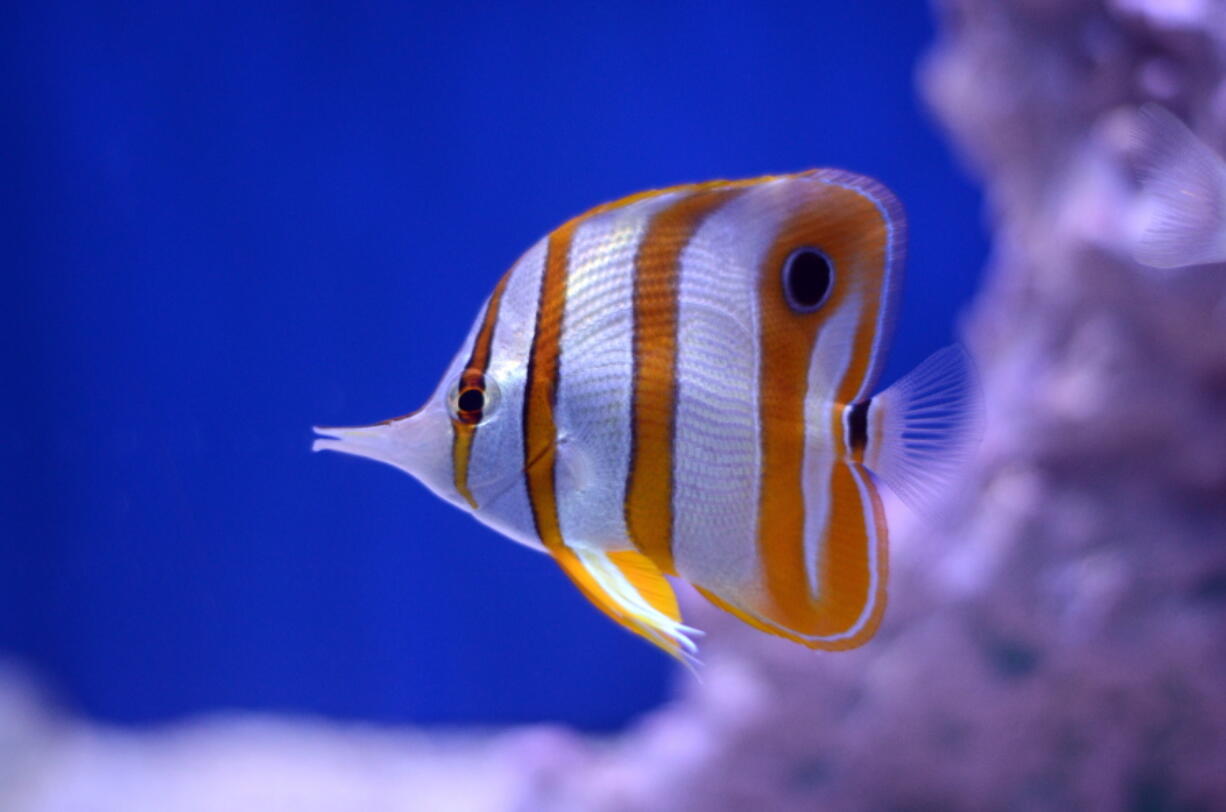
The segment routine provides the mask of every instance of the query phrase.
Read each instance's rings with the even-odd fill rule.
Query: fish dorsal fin
[[[659,569],[640,553],[631,550],[610,552],[582,548],[562,547],[551,551],[560,566],[589,600],[613,619],[633,632],[644,637],[673,656],[690,665],[697,665],[696,647],[690,636],[702,633],[683,624],[674,591]]]
[[[1165,268],[1214,263],[1226,261],[1226,162],[1169,111],[1155,104],[1146,104],[1139,112],[1132,132],[1141,184],[1141,203],[1137,210],[1132,249],[1135,260],[1152,267]]]
[[[886,390],[873,398],[867,410],[864,464],[913,510],[926,514],[964,464],[982,436],[983,426],[982,395],[973,363],[963,347],[955,344],[938,351]]]

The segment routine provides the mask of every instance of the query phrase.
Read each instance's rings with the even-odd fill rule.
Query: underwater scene
[[[4,510],[0,512],[0,810],[6,812],[259,810],[505,812],[728,810],[1226,810],[1226,0],[979,0],[583,5],[376,3],[14,3],[2,31],[7,279]]]

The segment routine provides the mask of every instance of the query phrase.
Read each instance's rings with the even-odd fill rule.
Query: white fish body
[[[689,185],[635,195],[572,219],[532,247],[500,281],[431,399],[413,415],[358,429],[323,429],[314,447],[368,456],[405,469],[438,494],[506,535],[551,554],[588,598],[616,620],[677,656],[690,657],[694,648],[665,575],[682,576],[718,605],[757,627],[814,648],[845,649],[869,640],[880,620],[886,594],[887,530],[876,477],[914,504],[923,501],[954,471],[975,431],[973,385],[962,351],[946,350],[883,394],[873,398],[900,290],[905,229],[901,208],[888,190],[867,178],[832,169],[793,175]]]

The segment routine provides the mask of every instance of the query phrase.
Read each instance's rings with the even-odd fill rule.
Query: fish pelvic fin
[[[675,593],[661,571],[645,556],[633,550],[609,552],[585,548],[564,546],[550,550],[556,561],[586,597],[611,618],[634,633],[645,638],[691,668],[698,666],[697,648],[691,637],[702,635],[700,631],[683,624]]]
[[[1141,187],[1140,202],[1135,211],[1131,234],[1133,258],[1141,263],[1158,269],[1226,262],[1226,162],[1165,107],[1150,103],[1139,109],[1131,135]]]
[[[982,392],[973,361],[961,345],[955,344],[938,351],[893,385],[870,400],[867,405],[847,406],[848,421],[852,434],[861,433],[863,447],[852,453],[862,455],[862,463],[909,507],[920,514],[928,513],[964,465],[982,437],[984,421]]]

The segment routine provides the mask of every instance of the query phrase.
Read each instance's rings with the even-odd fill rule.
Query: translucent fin
[[[596,468],[588,452],[584,449],[583,444],[564,439],[556,445],[555,486],[559,492],[582,492],[591,487],[596,476]]]
[[[1139,110],[1133,133],[1141,184],[1141,200],[1133,227],[1133,256],[1138,262],[1157,268],[1170,268],[1226,261],[1226,162],[1169,111],[1155,104],[1147,104]]]
[[[616,621],[633,632],[642,636],[691,667],[698,666],[696,644],[689,638],[702,633],[683,624],[674,591],[659,569],[640,553],[633,551],[606,552],[581,548],[564,547],[552,551],[559,564],[589,600]]]
[[[972,360],[962,346],[955,344],[936,352],[911,372],[872,400],[867,415],[867,441],[864,464],[913,510],[927,512],[973,451],[982,436],[983,420],[982,395]]]

